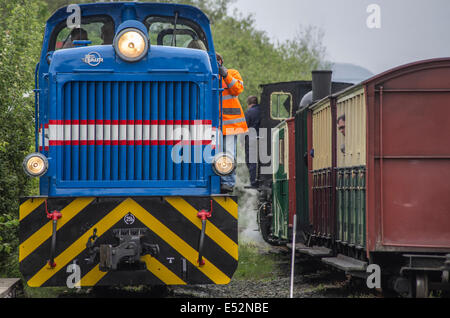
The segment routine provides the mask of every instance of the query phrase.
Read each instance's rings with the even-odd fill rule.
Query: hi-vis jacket
[[[223,124],[222,122],[223,128],[222,130],[224,135],[235,135],[247,133],[248,129],[244,113],[238,97],[244,90],[243,79],[237,70],[229,69],[227,78],[223,78],[222,87],[224,88],[222,100],[223,118],[222,116]]]

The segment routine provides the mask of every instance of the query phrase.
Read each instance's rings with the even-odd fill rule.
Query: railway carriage
[[[312,104],[296,113],[295,172],[291,169],[286,179],[296,178],[296,209],[280,191],[273,191],[273,202],[278,208],[260,209],[260,219],[265,220],[266,226],[261,228],[270,243],[284,244],[289,241],[280,231],[275,231],[281,215],[297,214],[300,243],[296,248],[299,253],[321,258],[324,263],[360,277],[367,277],[369,265],[378,265],[381,269],[381,281],[383,289],[392,289],[405,296],[426,297],[431,290],[449,289],[450,255],[450,203],[448,194],[450,190],[450,145],[448,141],[450,134],[450,59],[445,58],[417,62],[388,71],[333,95],[328,85],[328,93],[315,97]],[[279,154],[285,145],[278,143]],[[280,124],[280,133],[287,124]]]
[[[265,216],[271,214],[273,199],[272,191],[276,186],[279,193],[283,193],[285,200],[289,197],[291,205],[297,205],[309,204],[308,201],[295,199],[296,195],[308,195],[308,189],[303,184],[299,184],[299,180],[305,180],[309,174],[303,170],[301,166],[295,165],[295,162],[307,161],[307,143],[295,146],[300,138],[307,138],[306,125],[307,112],[304,112],[306,104],[301,104],[306,100],[312,100],[312,81],[293,81],[291,82],[283,82],[261,85],[262,91],[260,104],[261,112],[261,119],[259,139],[259,153],[266,153],[265,158],[259,157],[258,172],[260,199],[260,207],[258,215],[258,222],[264,239],[272,244],[278,244],[289,239],[293,226],[293,217],[295,209],[291,206],[290,212],[284,212],[283,208],[279,209],[286,217],[280,220],[278,229],[283,233],[282,237],[275,237],[271,234],[272,220]],[[278,142],[275,146],[277,150],[273,153],[275,137],[273,131],[277,131],[283,126],[284,136],[289,142],[285,149],[284,155],[292,156],[284,159],[279,156]],[[272,164],[277,159],[286,161],[286,172],[289,164],[289,175],[282,171],[273,171],[279,167]],[[333,82],[331,90],[337,92],[351,86],[351,84],[342,82]],[[298,111],[304,115],[305,125],[297,120],[290,120]],[[296,169],[300,169],[302,178],[298,179],[291,173]],[[285,188],[280,187],[283,181],[278,178],[285,174]],[[288,120],[289,125],[285,126]]]
[[[260,147],[265,147],[262,152],[267,154],[268,159],[272,154],[272,130],[285,121],[294,117],[297,112],[303,109],[301,102],[306,95],[312,90],[312,81],[293,81],[291,82],[284,82],[265,84],[260,86],[262,90],[260,103],[261,113],[261,119],[260,128],[268,133],[259,134],[260,143]],[[271,188],[273,181],[270,162],[264,158],[260,158],[258,173],[258,177],[261,190],[265,188]],[[342,82],[332,82],[332,92],[334,93],[342,90],[352,85],[351,84]]]
[[[82,286],[220,284],[229,283],[238,265],[238,240],[237,227],[238,209],[236,197],[220,194],[220,176],[227,174],[235,164],[232,157],[220,153],[221,109],[221,85],[213,42],[208,18],[196,8],[184,5],[125,2],[73,5],[57,10],[47,22],[40,61],[36,69],[36,152],[24,160],[25,172],[40,179],[40,196],[23,198],[20,207],[20,269],[29,287],[78,285]],[[75,21],[79,12],[79,26],[69,26],[68,21]]]

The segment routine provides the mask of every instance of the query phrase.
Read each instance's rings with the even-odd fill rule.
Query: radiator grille
[[[205,167],[202,154],[205,147],[211,144],[212,136],[212,120],[206,120],[203,108],[200,102],[200,87],[192,82],[109,82],[75,81],[63,85],[59,120],[50,120],[50,147],[57,147],[57,153],[62,163],[60,175],[62,181],[94,181],[197,180],[205,180]],[[175,146],[178,150],[178,154],[184,158],[183,163],[173,159],[172,151]]]

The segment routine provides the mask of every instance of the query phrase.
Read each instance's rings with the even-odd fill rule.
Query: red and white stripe
[[[169,145],[216,145],[216,128],[212,128],[212,122],[200,120],[194,121],[139,121],[81,120],[64,121],[62,120],[54,120],[49,122],[48,128],[49,134],[49,146],[81,146],[85,145],[90,146],[99,146],[120,145],[137,146],[142,145],[146,146]]]
[[[41,124],[39,128],[39,151],[42,152],[43,150],[48,151],[49,151],[49,125],[47,124],[43,125]],[[44,141],[44,146],[43,144]]]
[[[39,128],[38,135],[39,151],[42,151],[43,149],[43,143],[42,145],[43,138],[42,140],[43,136],[43,125],[41,124]]]

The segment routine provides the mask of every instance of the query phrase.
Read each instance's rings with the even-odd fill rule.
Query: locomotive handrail
[[[37,63],[35,70],[35,87],[34,91],[35,95],[35,147],[37,153],[39,150],[39,99],[40,91],[38,88],[38,74],[40,63]]]

